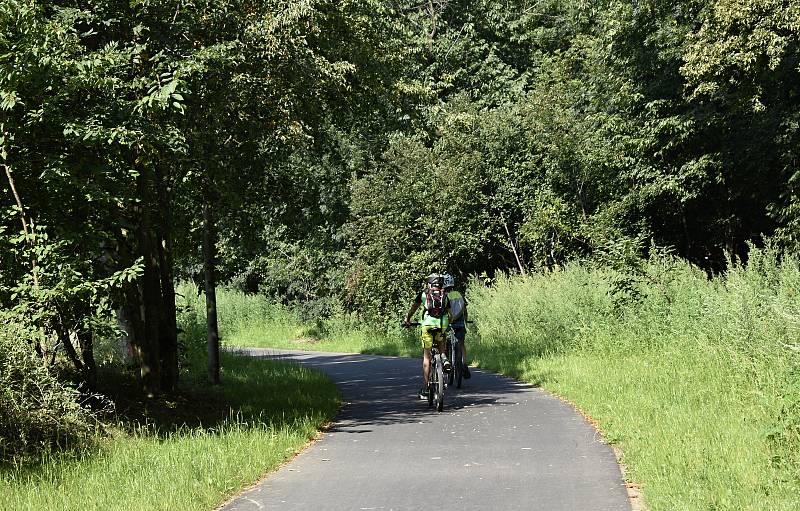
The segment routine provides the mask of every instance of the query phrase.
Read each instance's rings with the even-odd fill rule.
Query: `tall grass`
[[[338,407],[338,394],[332,383],[319,373],[296,365],[223,353],[221,361],[222,386],[210,387],[205,384],[204,364],[190,358],[183,363],[192,370],[182,375],[182,392],[178,397],[161,402],[145,402],[143,423],[124,419],[110,428],[111,435],[97,438],[91,447],[78,452],[43,453],[35,463],[0,466],[0,510],[183,510],[212,509],[281,464],[306,444],[316,433],[319,427],[332,417]],[[181,315],[184,333],[181,340],[190,350],[203,342],[197,311],[185,308]],[[163,406],[163,413],[155,414],[150,408]],[[181,422],[183,417],[192,417],[192,424]]]
[[[353,352],[408,356],[419,352],[419,343],[415,333],[401,329],[399,315],[388,330],[385,324],[362,321],[357,315],[342,312],[331,317],[318,319],[314,321],[303,321],[294,309],[274,302],[265,296],[245,293],[237,290],[222,287],[217,290],[217,302],[220,336],[223,345],[227,347],[265,347],[340,352]],[[182,283],[178,289],[180,296],[179,307],[189,310],[204,311],[204,297],[192,283]]]
[[[536,383],[570,399],[598,421],[607,438],[620,446],[632,480],[644,485],[644,494],[652,510],[697,509],[800,509],[800,295],[800,266],[795,258],[778,259],[771,251],[753,251],[747,267],[733,267],[727,274],[712,281],[686,264],[671,260],[651,261],[642,272],[632,275],[574,265],[553,274],[501,279],[490,287],[472,286],[469,297],[479,333],[471,339],[471,355],[478,364]]]

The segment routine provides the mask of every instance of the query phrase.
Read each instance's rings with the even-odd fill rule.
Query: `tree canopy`
[[[617,253],[623,246],[643,255],[653,246],[665,247],[714,274],[724,269],[726,257],[747,259],[747,246],[771,237],[786,250],[797,250],[800,215],[797,187],[800,113],[800,6],[788,0],[567,1],[352,0],[164,1],[4,0],[0,4],[0,108],[3,215],[0,221],[0,322],[24,321],[36,335],[32,347],[45,362],[63,350],[90,382],[94,376],[93,342],[125,326],[144,385],[154,392],[173,388],[178,377],[179,351],[174,311],[176,279],[208,277],[297,306],[309,317],[346,311],[384,317],[406,299],[423,274],[446,269],[461,277],[499,272],[552,270],[570,260]]]

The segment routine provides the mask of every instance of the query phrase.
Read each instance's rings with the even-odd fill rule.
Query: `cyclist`
[[[426,285],[424,289],[417,293],[404,321],[404,325],[409,326],[413,315],[420,307],[424,308],[421,322],[423,355],[422,366],[423,386],[419,393],[420,399],[427,399],[431,356],[431,347],[436,344],[442,356],[442,367],[445,372],[450,372],[451,364],[447,359],[445,353],[444,333],[448,326],[449,322],[450,305],[447,300],[447,296],[444,290],[444,281],[442,275],[433,273],[426,278]]]
[[[463,377],[468,380],[471,376],[467,365],[467,352],[465,343],[467,312],[467,304],[466,300],[462,294],[454,289],[455,283],[455,278],[449,274],[443,274],[443,281],[444,286],[450,306],[450,327],[453,329],[455,336],[460,343],[462,351],[463,365]]]

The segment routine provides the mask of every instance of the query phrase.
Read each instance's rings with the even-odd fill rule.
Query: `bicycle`
[[[443,411],[445,388],[445,382],[443,366],[441,359],[441,355],[435,343],[431,348],[431,358],[428,382],[428,406],[435,406],[438,412]],[[417,322],[410,323],[406,326],[422,326]]]

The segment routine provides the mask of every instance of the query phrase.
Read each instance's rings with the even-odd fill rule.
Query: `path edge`
[[[610,446],[617,460],[627,492],[632,511],[649,511],[643,495],[641,483],[632,482],[628,476],[629,472],[628,466],[622,461],[623,453],[622,449],[618,446],[607,441],[603,432],[600,427],[600,423],[574,402],[543,387],[537,386],[540,390],[557,399],[571,407],[587,421],[600,436],[605,444]],[[507,378],[517,381],[516,379],[506,376]]]

